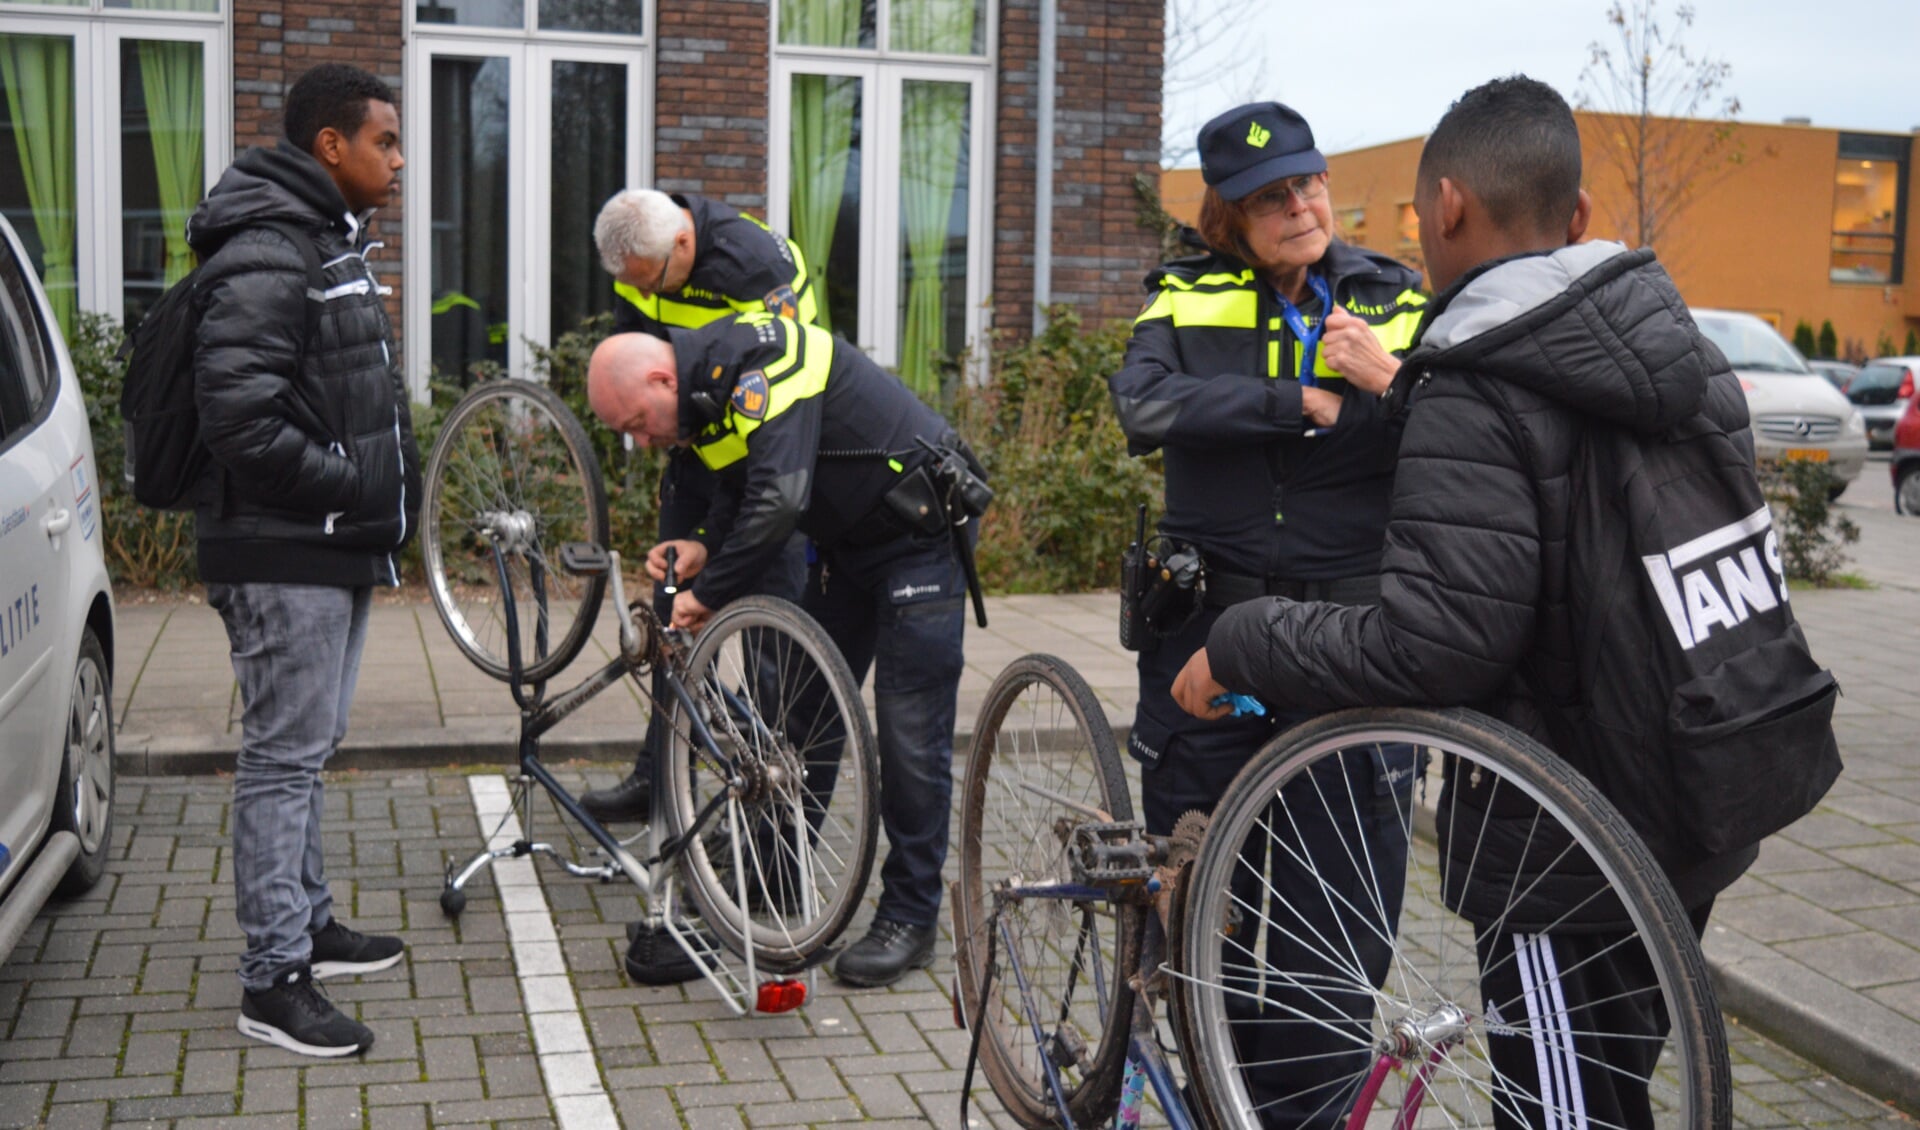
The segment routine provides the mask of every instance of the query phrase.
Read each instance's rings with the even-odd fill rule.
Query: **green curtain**
[[[76,247],[77,217],[74,68],[73,40],[63,37],[0,35],[0,84],[4,84],[8,110],[33,218],[42,249],[41,279],[63,334],[71,334],[77,305]]]
[[[949,54],[979,54],[974,42],[977,0],[892,0],[890,45],[893,50]]]
[[[202,194],[204,167],[204,74],[201,44],[184,42],[140,41],[138,47],[166,244],[164,283],[170,287],[193,268],[193,255],[186,238],[186,223]]]
[[[806,259],[822,327],[832,329],[828,264],[846,186],[854,118],[860,106],[861,80],[845,76],[799,74],[793,77],[789,205],[791,233]],[[849,338],[857,333],[857,326],[838,327]]]
[[[946,300],[944,271],[953,196],[958,182],[969,121],[970,88],[966,84],[926,81],[904,82],[901,167],[902,219],[907,247],[907,285],[902,320],[899,372],[903,382],[925,397],[940,392],[936,357],[950,355],[960,344],[945,341]]]
[[[781,7],[780,43],[834,47],[859,47],[862,29],[862,0],[785,0]]]

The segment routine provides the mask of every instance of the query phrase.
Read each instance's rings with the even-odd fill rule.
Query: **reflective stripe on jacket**
[[[1346,381],[1317,354],[1314,369],[1320,387],[1346,393],[1338,424],[1317,436],[1306,436],[1298,379],[1303,350],[1285,324],[1275,293],[1250,268],[1227,256],[1207,255],[1168,263],[1147,277],[1150,299],[1137,319],[1121,370],[1109,378],[1110,393],[1133,455],[1164,451],[1166,496],[1162,532],[1198,544],[1214,567],[1246,575],[1308,580],[1367,575],[1377,570],[1392,473],[1394,433],[1375,396],[1346,390]],[[1425,305],[1416,272],[1392,259],[1336,242],[1314,269],[1327,279],[1334,301],[1370,325],[1389,352],[1402,353],[1412,341]]]
[[[926,460],[915,437],[937,442],[953,430],[896,378],[853,347],[820,328],[758,310],[715,322],[696,330],[671,330],[681,389],[681,425],[695,457],[721,480],[703,535],[713,554],[693,584],[693,592],[711,609],[749,590],[796,528],[826,549],[848,540],[872,545],[895,534],[883,519],[885,493]]]

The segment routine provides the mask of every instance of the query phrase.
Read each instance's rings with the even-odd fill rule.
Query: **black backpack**
[[[1791,608],[1769,507],[1758,483],[1752,458],[1704,415],[1695,415],[1656,438],[1593,424],[1579,442],[1572,469],[1568,559],[1578,701],[1547,704],[1556,742],[1625,810],[1649,822],[1638,830],[1669,867],[1756,843],[1812,810],[1842,769],[1831,720],[1840,687],[1814,660]]]
[[[197,290],[201,269],[197,267],[167,290],[155,303],[122,347],[118,358],[125,362],[120,406],[125,438],[125,479],[136,501],[152,509],[192,509],[192,489],[211,458],[201,439],[195,395],[194,362],[197,332],[204,309]],[[317,329],[324,304],[324,272],[312,234],[284,222],[257,225],[279,232],[300,250],[307,272],[306,325],[301,341],[309,342]]]

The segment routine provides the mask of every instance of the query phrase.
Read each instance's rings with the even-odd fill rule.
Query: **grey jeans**
[[[345,735],[366,632],[372,588],[249,583],[207,585],[208,599],[225,623],[243,706],[242,741],[234,777],[232,818],[237,920],[248,942],[239,967],[242,985],[254,991],[268,987],[277,971],[309,961],[311,933],[330,921],[332,898],[326,881],[322,847],[323,784],[319,772]]]

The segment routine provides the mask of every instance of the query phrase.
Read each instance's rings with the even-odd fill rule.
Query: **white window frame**
[[[901,261],[899,150],[904,82],[931,81],[969,84],[971,91],[969,240],[965,300],[965,348],[977,357],[984,356],[988,315],[986,307],[992,289],[994,190],[998,170],[990,163],[996,151],[998,0],[986,0],[983,55],[962,55],[895,51],[882,48],[831,48],[780,43],[781,2],[773,0],[770,30],[772,66],[769,86],[768,221],[775,228],[790,235],[791,81],[796,74],[824,74],[857,77],[863,80],[860,235],[862,279],[858,335],[835,327],[883,366],[899,364],[900,265]],[[884,46],[890,37],[891,2],[877,0],[876,41]],[[896,158],[891,164],[878,158],[882,153]]]
[[[103,314],[118,322],[124,318],[123,169],[119,112],[122,78],[118,62],[121,43],[130,40],[197,42],[203,47],[204,106],[203,186],[210,190],[233,156],[232,98],[227,4],[220,13],[157,13],[147,10],[105,9],[95,0],[91,8],[69,8],[0,6],[0,33],[62,37],[74,40],[76,221],[77,306],[81,310]]]
[[[536,30],[537,0],[527,0],[522,28],[490,28],[416,22],[414,0],[405,0],[409,33],[404,66],[405,89],[421,94],[406,99],[403,144],[410,157],[406,174],[410,200],[405,212],[404,295],[405,368],[410,391],[416,400],[426,401],[431,367],[431,130],[431,68],[434,57],[504,58],[510,69],[509,106],[508,223],[515,236],[508,241],[508,372],[523,375],[533,357],[526,340],[549,343],[555,338],[551,306],[551,169],[550,125],[553,64],[560,61],[616,64],[628,67],[626,184],[648,185],[652,167],[654,82],[653,33],[657,3],[648,3],[643,36]]]

